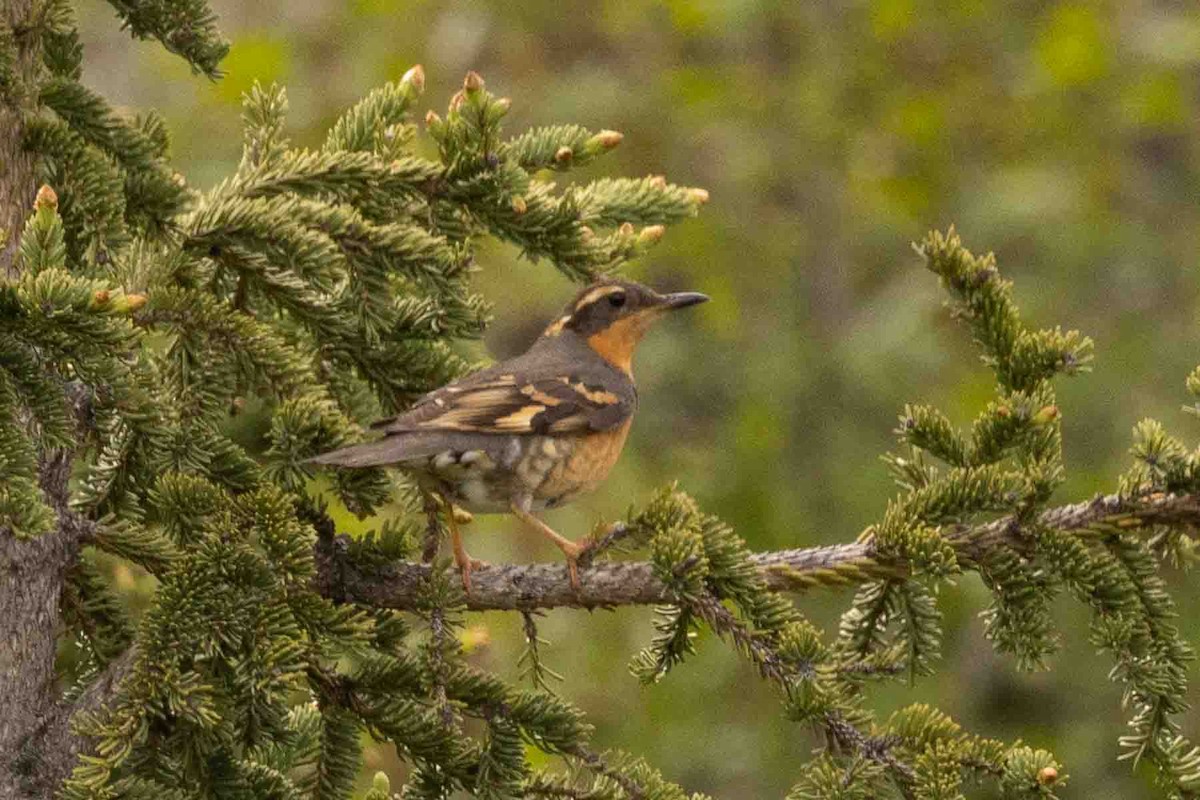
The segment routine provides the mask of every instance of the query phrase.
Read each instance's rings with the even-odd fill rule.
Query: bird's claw
[[[472,589],[472,581],[471,577],[474,570],[490,568],[491,564],[485,561],[468,557],[460,561],[456,559],[457,565],[459,570],[463,588],[465,593],[469,595]]]
[[[581,583],[578,572],[581,567],[585,569],[591,566],[593,551],[595,543],[590,537],[580,542],[575,542],[570,549],[564,549],[570,581],[573,590],[577,593],[581,590]]]

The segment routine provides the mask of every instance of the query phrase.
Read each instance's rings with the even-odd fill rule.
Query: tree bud
[[[624,136],[620,132],[609,130],[603,130],[588,139],[585,145],[585,150],[591,154],[597,154],[614,148],[622,142]]]
[[[401,83],[407,84],[412,87],[418,94],[423,92],[425,87],[425,74],[422,65],[418,64],[408,70],[401,79]]]
[[[468,72],[464,80],[463,87],[468,94],[473,94],[483,89],[485,84],[483,78],[476,72],[472,70]]]
[[[1055,405],[1049,405],[1042,408],[1032,416],[1031,421],[1034,425],[1044,425],[1052,422],[1058,418],[1060,414],[1059,408]]]
[[[58,198],[56,193],[49,185],[43,184],[38,190],[35,201],[34,208],[39,211],[45,208],[53,210],[57,209],[58,203]]]
[[[573,160],[574,154],[572,149],[567,146],[562,146],[555,151],[554,160],[558,165],[567,165]]]
[[[650,225],[642,229],[638,236],[638,243],[644,245],[650,245],[659,241],[665,233],[665,226],[661,225]]]

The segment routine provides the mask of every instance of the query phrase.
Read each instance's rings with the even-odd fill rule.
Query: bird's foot
[[[579,576],[579,570],[581,566],[586,569],[591,563],[591,551],[593,544],[592,539],[586,539],[580,542],[570,542],[562,548],[566,561],[571,585],[573,590],[577,593],[581,590],[581,584]]]
[[[474,570],[491,568],[491,564],[485,561],[473,558],[468,556],[460,560],[457,556],[454,560],[459,571],[464,591],[468,596],[472,590],[472,575]]]

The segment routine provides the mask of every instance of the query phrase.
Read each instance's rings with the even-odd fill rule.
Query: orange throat
[[[601,331],[588,337],[587,342],[590,347],[605,360],[632,377],[632,359],[634,351],[644,334],[650,320],[637,315],[619,320]]]

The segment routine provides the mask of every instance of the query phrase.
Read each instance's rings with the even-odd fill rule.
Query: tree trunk
[[[3,23],[13,30],[18,49],[18,55],[14,70],[16,79],[12,96],[0,104],[0,266],[10,275],[15,274],[14,258],[17,244],[24,222],[31,210],[36,191],[35,159],[22,148],[23,133],[21,115],[33,93],[32,79],[40,54],[40,44],[30,28],[31,0],[0,0],[3,4]]]
[[[42,466],[42,483],[48,499],[61,521],[54,532],[32,539],[17,539],[11,531],[0,529],[0,798],[52,797],[58,785],[47,783],[47,754],[40,752],[39,744],[61,710],[55,676],[56,634],[59,627],[59,601],[64,573],[78,551],[78,532],[67,507],[67,482],[71,461],[66,453],[48,454]],[[22,147],[22,114],[34,95],[34,76],[40,56],[40,43],[30,24],[31,0],[3,0],[0,21],[11,29],[18,50],[12,87],[0,104],[0,266],[9,277],[16,274],[15,254],[19,236],[36,193],[34,160]]]
[[[61,522],[55,530],[33,539],[18,539],[8,531],[0,531],[0,676],[0,798],[51,798],[65,774],[56,766],[61,754],[45,751],[41,745],[47,737],[54,738],[57,719],[62,713],[55,673],[56,637],[59,627],[59,601],[65,571],[77,555],[80,531],[67,505],[67,483],[71,459],[61,451],[47,458],[42,470],[42,485]]]

